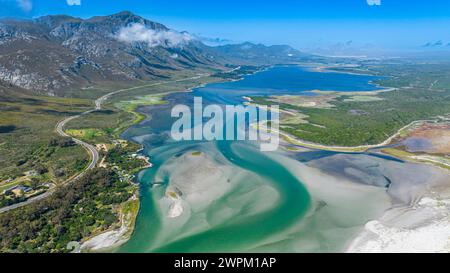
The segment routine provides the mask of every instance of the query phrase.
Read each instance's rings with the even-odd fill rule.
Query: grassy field
[[[83,116],[70,122],[66,125],[67,134],[68,133],[75,137],[76,136],[85,141],[92,144],[99,143],[110,143],[112,139],[117,138],[119,133],[121,133],[123,126],[132,124],[135,118],[133,114],[123,111],[114,107],[106,106],[103,110],[94,112]]]
[[[72,175],[79,168],[80,162],[88,160],[88,156],[83,148],[78,146],[70,147],[49,147],[49,143],[52,138],[58,137],[54,129],[57,122],[68,116],[72,116],[93,108],[93,99],[103,94],[129,86],[106,86],[101,88],[81,90],[75,95],[82,98],[66,98],[11,94],[0,95],[0,186],[4,180],[19,178],[27,171],[31,171],[40,164],[44,164],[56,181],[62,181]],[[162,85],[139,88],[116,94],[106,101],[101,110],[71,121],[66,126],[68,133],[90,143],[108,143],[117,138],[127,128],[133,124],[139,122],[145,117],[133,110],[140,104],[162,103],[158,94],[176,91],[184,91],[206,82],[222,80],[220,78],[206,77],[205,78],[176,82]],[[199,74],[214,71],[181,71],[173,80],[191,77]],[[64,171],[64,175],[52,175],[56,169],[60,173]],[[155,82],[169,81],[167,79],[163,79]],[[142,83],[143,86],[150,83]]]
[[[143,105],[148,105],[165,103],[164,99],[164,95],[170,92],[180,92],[189,90],[197,86],[210,82],[216,82],[225,79],[214,77],[203,77],[205,78],[168,83],[160,85],[144,87],[118,93],[110,97],[102,106],[102,111],[98,111],[84,116],[78,119],[72,121],[66,125],[67,131],[74,136],[83,132],[87,132],[92,131],[95,127],[96,133],[87,135],[91,137],[81,139],[91,143],[109,143],[113,139],[119,138],[121,133],[126,129],[132,125],[138,123],[146,117],[135,111],[136,107]],[[185,75],[186,78],[192,75]],[[176,79],[181,79],[181,76]]]
[[[138,214],[140,208],[140,204],[139,199],[134,199],[126,202],[122,204],[121,212],[124,217],[123,221],[126,221],[127,228],[128,226],[127,233],[123,235],[125,238],[129,238],[132,234],[134,230],[136,217]]]

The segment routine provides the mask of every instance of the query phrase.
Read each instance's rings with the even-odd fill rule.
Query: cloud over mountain
[[[175,31],[159,23],[151,21],[126,11],[110,15],[92,17],[85,19],[62,15],[50,15],[28,20],[0,20],[0,93],[5,85],[41,94],[54,95],[64,95],[67,90],[78,90],[82,92],[90,87],[107,83],[132,83],[167,78],[184,69],[229,69],[229,65],[256,64],[265,64],[269,61],[276,63],[288,63],[310,57],[287,46],[268,46],[251,44],[210,47],[187,33]]]
[[[193,37],[186,33],[180,33],[175,31],[169,30],[156,30],[145,27],[143,24],[135,23],[129,26],[121,28],[116,36],[119,41],[130,43],[139,42],[145,42],[150,47],[162,46],[165,47],[176,47],[181,46],[189,42]]]

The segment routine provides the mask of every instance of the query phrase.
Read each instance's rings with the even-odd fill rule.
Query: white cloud
[[[145,42],[151,47],[161,46],[166,47],[174,47],[182,45],[187,43],[193,38],[189,34],[176,32],[171,30],[165,31],[158,31],[151,29],[147,28],[141,24],[136,23],[129,26],[121,28],[117,34],[116,38],[121,41],[130,43],[135,42]]]
[[[69,6],[73,6],[75,5],[80,6],[81,4],[81,0],[66,0],[66,1]]]
[[[16,0],[17,5],[25,12],[30,12],[32,10],[33,6],[32,1],[30,0]]]
[[[381,4],[381,0],[366,0],[368,5],[373,6],[375,5],[380,6]]]

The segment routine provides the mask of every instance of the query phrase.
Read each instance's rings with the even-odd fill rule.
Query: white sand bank
[[[105,232],[94,237],[83,243],[80,248],[81,252],[95,252],[113,248],[118,246],[122,244],[128,240],[125,235],[127,234],[128,230],[128,225],[126,221],[122,221],[122,226],[118,229]]]
[[[269,208],[278,201],[278,193],[260,178],[245,170],[231,164],[218,152],[213,144],[203,144],[200,150],[183,151],[181,155],[169,159],[158,170],[155,180],[160,181],[168,180],[167,188],[161,190],[161,196],[156,197],[161,218],[161,231],[155,241],[155,246],[166,244],[171,241],[210,229],[239,217],[254,215]]]
[[[443,252],[447,253],[450,252],[450,201],[449,196],[443,198],[438,196],[425,196],[418,203],[410,208],[395,208],[387,212],[381,219],[368,222],[365,226],[365,231],[356,238],[347,249],[347,252],[373,252],[377,253],[414,252],[428,252],[432,253]]]
[[[353,182],[342,177],[335,177],[327,174],[316,168],[310,167],[296,160],[281,155],[273,154],[271,157],[281,163],[291,172],[299,178],[310,194],[312,199],[311,208],[305,217],[290,229],[269,238],[260,245],[255,247],[252,251],[263,252],[267,251],[286,252],[341,252],[352,238],[358,234],[367,221],[381,216],[391,205],[390,197],[383,188]]]
[[[110,250],[121,245],[127,241],[131,235],[133,231],[134,227],[134,220],[136,212],[129,211],[124,213],[122,209],[122,213],[120,214],[121,220],[121,226],[116,229],[107,231],[91,238],[81,244],[80,248],[75,252],[101,252]],[[137,197],[133,196],[129,202],[137,202]]]

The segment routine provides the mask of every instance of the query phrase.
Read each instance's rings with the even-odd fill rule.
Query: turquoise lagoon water
[[[177,103],[191,104],[194,96],[202,96],[204,103],[237,104],[242,102],[242,96],[277,94],[296,94],[315,89],[341,91],[373,91],[378,87],[369,83],[378,77],[337,73],[321,73],[297,66],[278,66],[256,74],[247,76],[241,81],[211,84],[194,90],[190,93],[171,93],[165,99],[169,104],[139,107],[139,111],[149,114],[150,118],[128,130],[123,137],[144,143],[144,153],[149,156],[154,166],[140,173],[139,178],[141,207],[131,239],[115,251],[123,252],[233,252],[262,250],[267,251],[292,251],[292,249],[271,248],[271,241],[278,242],[291,239],[280,234],[300,224],[307,213],[311,213],[311,197],[300,179],[293,174],[281,163],[261,152],[254,145],[224,141],[214,143],[196,142],[172,142],[168,133],[174,120],[170,116],[170,108]],[[175,221],[176,228],[169,227],[161,203],[166,189],[171,182],[171,172],[165,169],[163,181],[155,181],[161,178],[160,172],[169,162],[173,162],[178,157],[193,150],[200,151],[213,157],[219,156],[225,159],[225,164],[249,174],[237,182],[237,186],[213,202],[211,206],[200,212],[191,212],[190,216],[181,224]],[[206,228],[195,229],[196,221],[204,215],[218,215],[229,206],[238,207],[241,203],[248,210],[253,209],[254,213],[235,214],[224,222],[215,223]],[[253,183],[258,186],[253,190],[263,186],[271,189],[276,195],[269,204],[264,205],[262,210],[249,205],[248,199],[265,199],[264,195],[248,193],[243,194],[237,189]],[[162,182],[162,185],[152,186],[153,182]],[[263,205],[266,200],[256,200]],[[304,158],[315,158],[309,155]],[[233,197],[233,205],[229,203]],[[310,225],[307,229],[314,230]]]

